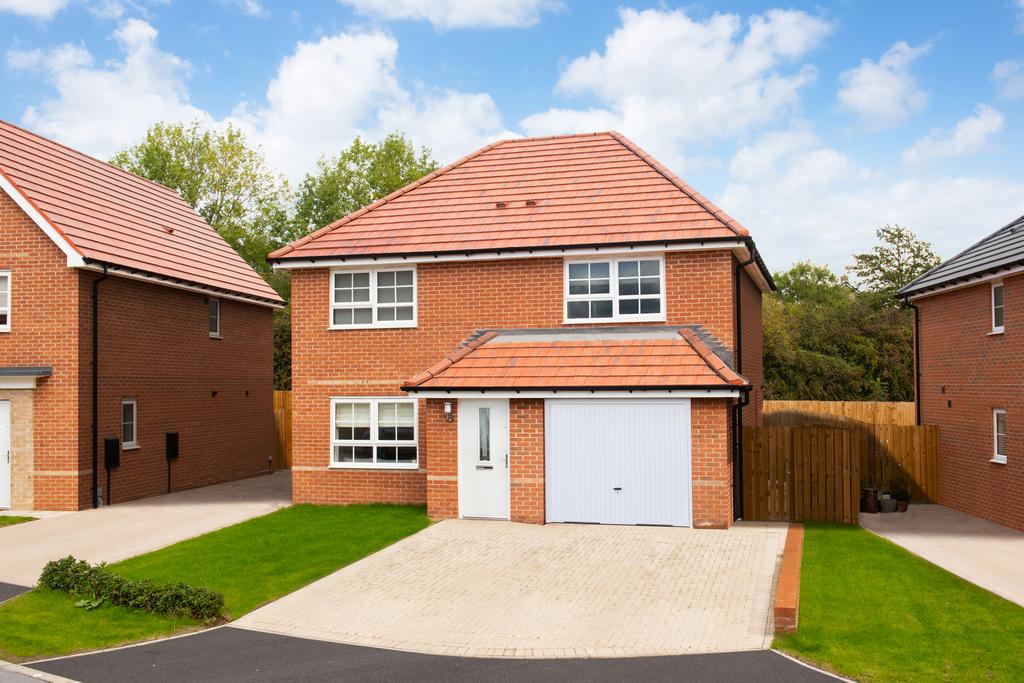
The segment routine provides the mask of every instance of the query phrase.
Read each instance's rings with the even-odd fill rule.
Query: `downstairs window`
[[[332,449],[331,466],[342,468],[401,468],[414,469],[418,467],[417,424],[417,403],[415,399],[375,398],[336,398],[331,400],[332,422]]]

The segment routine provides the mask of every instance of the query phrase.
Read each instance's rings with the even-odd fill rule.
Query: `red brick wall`
[[[512,521],[541,524],[545,522],[545,405],[543,399],[511,399],[510,404],[510,517]]]
[[[111,472],[110,495],[105,495],[105,502],[116,503],[167,492],[167,462],[165,456],[165,432],[178,431],[180,456],[171,466],[171,490],[181,490],[266,473],[273,450],[273,349],[271,308],[221,298],[221,339],[209,337],[207,297],[203,294],[112,276],[99,284],[100,331],[99,454],[100,484],[106,491],[106,473],[103,465],[102,438],[121,437],[121,400],[136,398],[138,414],[137,449],[123,450],[120,467]],[[100,274],[81,272],[81,410],[80,469],[91,469],[91,284]],[[90,506],[87,475],[80,506]]]
[[[763,424],[763,336],[762,293],[745,270],[740,270],[740,298],[743,341],[742,348],[742,373],[752,385],[749,405],[743,409],[743,424],[750,426]]]
[[[924,298],[915,302],[920,306],[921,402],[922,423],[939,425],[940,503],[959,510],[1024,531],[1024,274],[1004,279],[1005,313],[1005,333],[991,336],[990,283],[985,283]],[[991,463],[993,451],[993,408],[1007,409],[1007,464]]]
[[[700,399],[691,401],[693,521],[694,528],[728,528],[733,523],[732,469],[730,439],[730,408],[732,401],[728,399]]]
[[[79,292],[77,275],[67,267],[67,257],[58,248],[5,193],[0,192],[0,269],[11,271],[11,332],[0,332],[0,366],[50,365],[54,375],[38,382],[33,394],[34,413],[31,487],[34,507],[41,509],[68,510],[77,509],[79,497],[78,433],[80,422],[75,406],[79,389],[78,342],[74,321]],[[12,467],[27,467],[29,463],[12,463]],[[12,476],[21,476],[21,472],[12,472]]]

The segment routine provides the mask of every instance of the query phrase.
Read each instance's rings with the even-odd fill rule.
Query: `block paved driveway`
[[[620,657],[721,652],[767,648],[771,641],[770,608],[778,560],[784,544],[786,525],[739,525],[728,531],[671,528],[583,525],[531,525],[489,521],[449,520],[438,524],[239,619],[233,626],[298,637],[440,655],[525,658]]]
[[[115,562],[291,505],[291,487],[290,472],[282,472],[84,511],[49,515],[35,521],[0,528],[0,583],[30,586],[35,584],[46,562],[70,555],[92,562]]]

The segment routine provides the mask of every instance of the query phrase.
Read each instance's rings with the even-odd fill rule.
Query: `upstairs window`
[[[209,335],[216,338],[220,338],[220,300],[215,298],[210,298],[208,301],[208,315]]]
[[[122,401],[122,449],[128,449],[137,448],[137,401],[132,399]]]
[[[993,462],[1002,463],[1007,463],[1007,428],[1006,411],[1003,409],[993,409],[993,416],[994,440],[994,447]]]
[[[10,331],[10,284],[11,276],[9,271],[0,271],[0,332]]]
[[[382,269],[361,271],[332,271],[331,276],[331,327],[336,329],[380,327],[416,327],[416,271],[412,269]]]
[[[634,257],[586,261],[566,261],[565,272],[565,322],[638,321],[663,321],[665,317],[664,282],[664,261],[659,255],[653,258],[640,258]]]
[[[1002,281],[993,284],[991,288],[992,333],[1000,333],[1004,332],[1004,289]]]

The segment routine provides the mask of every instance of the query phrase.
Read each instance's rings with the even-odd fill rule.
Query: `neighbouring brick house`
[[[757,424],[762,410],[761,296],[773,283],[746,230],[620,134],[600,134],[498,141],[270,255],[271,262],[292,272],[293,492],[296,503],[425,503],[432,518],[477,517],[539,523],[554,521],[663,524],[728,527],[734,519],[734,457],[740,444],[737,420]]]
[[[939,426],[939,471],[941,504],[1024,531],[1024,216],[924,274],[899,292],[915,309],[918,422]]]
[[[272,381],[272,308],[283,304],[273,290],[173,191],[0,120],[0,508],[74,510],[265,473],[273,444]],[[105,470],[105,441],[116,437],[119,467]],[[167,433],[177,433],[179,457],[171,463],[166,457]]]

